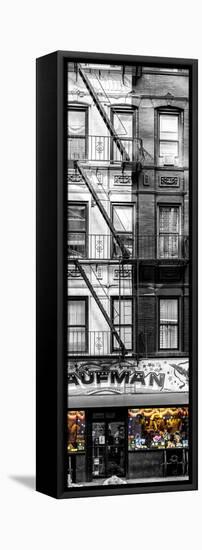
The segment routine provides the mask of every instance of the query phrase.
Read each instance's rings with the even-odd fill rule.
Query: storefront
[[[184,477],[188,476],[188,463],[189,441],[188,429],[189,425],[189,413],[188,406],[170,407],[165,407],[117,408],[74,410],[69,410],[67,416],[68,433],[67,454],[68,478],[71,482],[80,484],[87,483],[101,484],[107,479],[114,475],[128,482],[161,478]]]

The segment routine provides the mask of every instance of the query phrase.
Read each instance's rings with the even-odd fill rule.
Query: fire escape
[[[109,133],[109,136],[88,136],[88,151],[83,159],[78,155],[74,160],[74,168],[85,185],[109,229],[109,238],[119,252],[110,261],[109,248],[107,256],[96,251],[98,238],[104,243],[108,235],[91,235],[91,245],[88,251],[88,258],[71,257],[71,261],[74,265],[77,272],[82,278],[99,308],[101,313],[108,325],[112,342],[115,338],[122,360],[128,352],[122,337],[120,327],[114,324],[96,291],[89,277],[89,273],[95,277],[104,297],[110,300],[103,285],[97,276],[93,266],[100,263],[117,263],[119,295],[124,295],[124,278],[121,279],[122,270],[131,266],[131,274],[135,266],[136,274],[135,280],[131,281],[131,296],[136,293],[136,339],[137,358],[143,354],[147,353],[147,340],[151,336],[145,332],[143,336],[144,342],[139,340],[141,335],[138,330],[139,290],[140,278],[139,280],[141,262],[153,265],[161,265],[166,273],[186,263],[188,256],[187,246],[185,237],[170,234],[156,235],[141,235],[137,229],[135,250],[131,253],[125,241],[117,231],[105,207],[105,201],[110,199],[98,178],[94,164],[88,161],[96,161],[95,148],[90,139],[95,137],[97,146],[105,150],[105,143],[110,141],[110,149],[113,153],[113,165],[121,166],[123,175],[126,169],[131,172],[132,179],[138,190],[140,173],[144,164],[153,164],[154,160],[144,148],[141,138],[133,138],[133,155],[129,154],[124,144],[124,139],[118,135],[99,97],[85,68],[81,64],[77,64],[75,70],[82,80],[92,99]],[[142,74],[140,67],[133,67],[133,84],[135,85]],[[105,95],[105,105],[110,106],[110,101],[101,83],[99,83],[101,93]],[[101,160],[111,159],[111,157],[101,154]],[[123,82],[125,77],[125,70],[123,66],[122,71]],[[97,81],[100,79],[96,76]]]
[[[141,139],[136,139],[136,151],[135,158],[131,159],[120,137],[116,132],[114,126],[111,121],[95,90],[89,77],[86,73],[85,68],[80,64],[76,64],[75,67],[76,74],[80,76],[92,99],[109,133],[112,145],[118,152],[118,161],[121,165],[123,171],[127,168],[131,170],[134,178],[138,178],[138,175],[141,170],[141,163],[146,152],[143,147]],[[78,159],[74,161],[74,167],[81,177],[87,188],[93,200],[100,212],[109,229],[111,237],[116,244],[119,251],[119,256],[116,261],[119,267],[118,271],[119,275],[119,292],[121,288],[120,281],[120,276],[121,270],[124,264],[130,263],[130,253],[128,249],[125,245],[121,237],[116,230],[112,221],[108,214],[106,209],[97,192],[95,178],[91,168],[88,163]],[[122,360],[127,353],[126,347],[120,336],[120,330],[117,330],[114,324],[90,280],[85,268],[85,260],[81,261],[77,256],[71,260],[74,264],[77,271],[81,276],[98,306],[103,316],[109,327],[112,338],[116,340],[120,353]],[[133,82],[136,82],[141,76],[142,72],[140,67],[133,67]],[[124,82],[125,67],[122,67],[122,78]],[[106,295],[104,288],[98,279],[97,280],[105,295]],[[95,273],[92,266],[89,268]]]

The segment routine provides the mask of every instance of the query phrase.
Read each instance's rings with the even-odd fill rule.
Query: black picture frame
[[[57,51],[36,60],[36,98],[37,102],[36,123],[36,201],[37,213],[36,236],[36,290],[37,294],[36,337],[36,490],[56,498],[72,498],[81,497],[194,490],[198,489],[198,406],[197,327],[198,293],[197,267],[198,263],[197,248],[198,237],[197,226],[198,144],[198,60],[192,59],[170,58],[94,53]],[[65,265],[66,243],[66,175],[65,171],[66,135],[64,120],[66,105],[66,91],[65,67],[68,62],[93,62],[129,64],[163,67],[180,67],[189,70],[190,122],[190,143],[189,150],[190,172],[190,237],[191,241],[190,276],[191,297],[190,302],[190,361],[192,375],[190,379],[189,397],[190,401],[190,476],[187,482],[170,482],[106,487],[102,486],[65,489],[65,479],[64,460],[66,449],[66,390],[66,270]]]

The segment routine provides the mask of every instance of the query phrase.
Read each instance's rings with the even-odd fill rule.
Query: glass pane
[[[160,207],[159,214],[159,221],[160,233],[178,233],[179,231],[179,207],[173,207],[169,206],[167,207]]]
[[[134,238],[132,234],[125,234],[121,233],[123,234],[119,234],[119,236],[124,246],[127,250],[132,258],[133,254],[133,250]],[[120,248],[115,240],[113,240],[113,257],[122,257],[122,252]]]
[[[84,257],[86,252],[86,237],[84,233],[68,233],[68,256],[75,257]]]
[[[71,231],[85,231],[86,227],[86,209],[85,205],[78,205],[74,204],[73,206],[69,205],[68,208],[68,214],[67,212],[68,220],[68,230]]]
[[[135,155],[134,144],[134,143],[132,139],[123,139],[121,136],[121,142],[125,149],[125,150],[131,161],[133,158],[133,152]],[[121,153],[116,144],[114,142],[113,149],[113,160],[116,161],[120,162],[125,159],[124,158]]]
[[[160,321],[163,322],[178,322],[178,300],[174,299],[160,299]]]
[[[131,350],[132,348],[132,328],[130,327],[115,327],[120,337],[126,348],[126,349]],[[114,337],[113,348],[114,350],[118,350],[120,346],[118,341],[117,341],[116,337]]]
[[[188,407],[173,408],[169,407],[170,408],[133,409],[129,409],[128,414],[128,445],[129,451],[134,449],[151,448],[188,447],[188,426],[189,422],[188,411]]]
[[[165,324],[167,325],[161,325],[160,328],[160,348],[163,349],[177,349],[178,347],[178,327],[175,325],[169,324]]]
[[[71,110],[69,111],[68,112],[68,134],[73,135],[85,135],[85,111],[75,110]]]
[[[110,476],[112,475],[123,476],[125,475],[125,426],[123,422],[111,422],[108,424],[107,437],[107,475]]]
[[[85,449],[85,412],[83,411],[69,411],[67,414],[68,441],[68,452],[73,452],[84,451]]]
[[[68,138],[68,156],[69,160],[85,160],[86,156],[86,139],[81,137],[80,138],[76,137],[70,137],[72,138]]]
[[[85,300],[70,300],[72,299],[68,300],[68,325],[71,326],[81,326],[85,326]]]
[[[77,328],[75,327],[74,329],[68,328],[68,350],[70,353],[73,352],[84,352],[86,349],[86,335],[85,328],[81,329],[82,328]]]
[[[128,349],[132,349],[132,328],[130,327],[121,327],[119,332],[120,334],[121,339],[124,344],[127,350]]]
[[[117,206],[113,206],[113,218],[114,226],[117,232],[118,231],[123,232],[123,231],[128,232],[132,232],[133,218],[133,207],[125,206],[121,207]]]
[[[132,301],[127,299],[121,300],[117,299],[113,300],[114,320],[114,324],[132,324]],[[119,321],[119,317],[120,315],[120,319]]]
[[[159,257],[162,258],[178,258],[180,250],[179,249],[179,237],[178,235],[168,234],[160,234],[159,237]]]
[[[160,139],[165,139],[178,140],[178,116],[176,115],[160,115]],[[168,137],[165,136],[168,135]]]
[[[116,133],[120,136],[132,138],[133,136],[133,113],[114,113],[114,118],[113,122]]]
[[[173,141],[161,141],[160,144],[160,156],[178,157],[178,142]]]
[[[93,422],[92,425],[92,477],[104,477],[106,473],[105,470],[105,461],[106,449],[105,444],[106,446],[105,435],[105,422]]]

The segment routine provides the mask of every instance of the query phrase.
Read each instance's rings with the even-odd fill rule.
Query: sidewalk
[[[125,487],[125,483],[128,485],[134,484],[138,484],[142,483],[145,484],[152,483],[173,482],[188,481],[190,477],[186,476],[171,476],[167,477],[157,477],[147,478],[129,479],[123,478],[124,484],[119,483]],[[84,487],[103,486],[103,484],[106,478],[95,480],[91,482],[84,482],[80,484],[75,484],[75,488],[77,486]],[[105,487],[109,486],[110,488],[110,484],[108,485],[104,485]],[[74,486],[73,484],[72,487]]]

